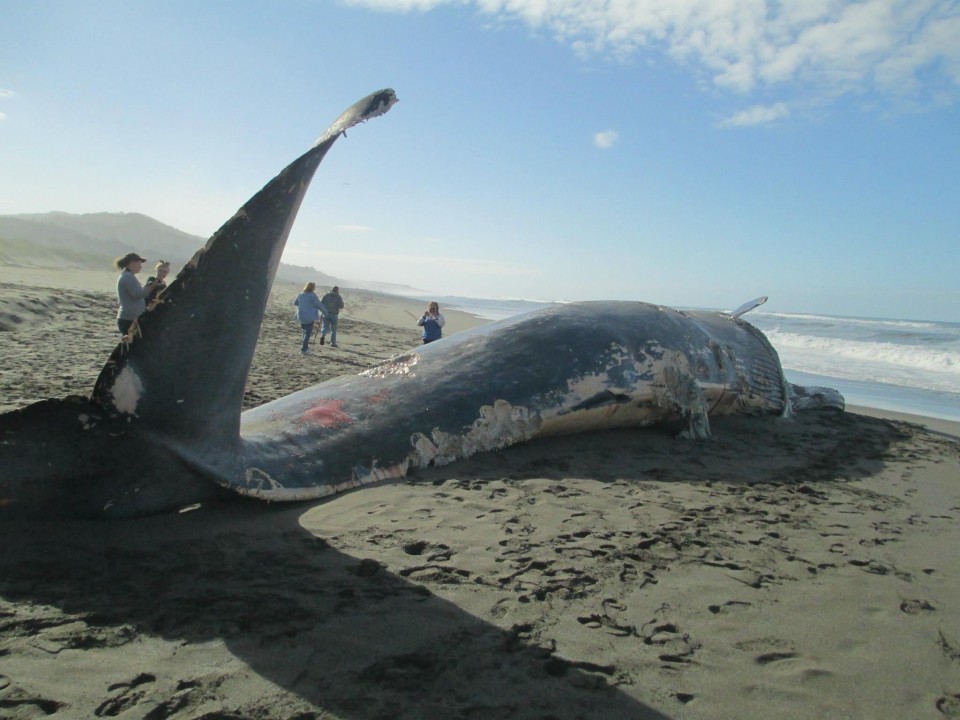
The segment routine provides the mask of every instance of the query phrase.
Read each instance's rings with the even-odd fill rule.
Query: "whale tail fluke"
[[[791,409],[799,411],[826,408],[840,410],[845,410],[845,399],[839,391],[832,388],[820,386],[804,386],[788,383]]]
[[[128,337],[115,349],[96,382],[91,399],[115,412],[129,415],[179,443],[223,445],[237,442],[244,389],[271,288],[287,238],[312,177],[329,148],[350,127],[386,112],[397,100],[392,90],[382,90],[361,100],[341,115],[309,150],[285,168],[226,222],[159,296],[159,301],[135,323]]]
[[[89,396],[47,400],[0,416],[0,520],[40,518],[113,518],[145,515],[233,493],[213,482],[231,472],[236,455],[244,390],[269,295],[287,237],[313,175],[329,148],[350,127],[386,112],[398,100],[390,89],[371,94],[345,111],[307,152],[290,164],[229,219],[193,257],[112,353]]]
[[[762,296],[747,302],[732,311],[725,312],[724,314],[736,319],[767,302],[769,296]]]

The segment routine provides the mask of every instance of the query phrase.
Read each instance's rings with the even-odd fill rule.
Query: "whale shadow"
[[[9,649],[0,685],[0,711],[111,717],[139,708],[138,718],[202,717],[209,720],[341,718],[372,720],[379,718],[633,718],[665,720],[669,717],[618,689],[615,669],[559,656],[554,649],[531,639],[524,625],[502,628],[481,620],[421,586],[386,570],[376,561],[344,554],[297,524],[304,506],[275,507],[245,499],[176,515],[121,522],[9,523],[0,527],[5,552],[0,567],[0,642]],[[31,679],[18,674],[13,647],[50,654],[49,662],[80,662],[97,682],[80,694],[67,683],[38,693]],[[243,667],[213,671],[202,663],[140,660],[127,667],[106,661],[107,673],[96,669],[107,653],[152,653],[151,637],[168,641],[161,651],[187,657],[220,640]],[[253,697],[236,685],[247,667],[266,682],[242,681],[259,688]],[[78,661],[76,651],[101,653]]]
[[[0,688],[0,708],[31,706],[47,716],[60,710],[110,718],[142,705],[140,716],[152,720],[189,716],[215,720],[334,717],[367,720],[383,718],[669,718],[639,697],[648,696],[662,708],[691,698],[659,688],[655,676],[641,689],[616,665],[565,655],[523,621],[492,624],[362,554],[342,552],[300,523],[318,503],[273,505],[241,498],[182,513],[121,522],[10,523],[0,526],[0,656],[7,655]],[[664,429],[610,431],[533,442],[419,473],[409,481],[430,485],[545,480],[571,484],[585,476],[602,483],[626,483],[640,489],[648,482],[762,482],[797,486],[796,477],[813,486],[877,473],[905,429],[886,421],[832,412],[788,419],[731,417],[715,423],[713,442],[695,443],[673,439]],[[153,669],[148,658],[125,668],[106,662],[99,693],[82,708],[80,695],[35,692],[14,661],[23,648],[41,649],[55,664],[75,651],[149,654],[152,638],[162,638],[167,657]],[[217,669],[186,658],[220,642],[226,649],[214,664],[232,656],[239,664]],[[99,654],[85,662],[88,673],[104,660]]]

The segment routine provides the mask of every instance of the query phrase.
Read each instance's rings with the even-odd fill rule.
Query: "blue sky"
[[[401,283],[443,294],[564,300],[633,299],[679,306],[731,308],[756,295],[770,295],[769,310],[960,321],[960,3],[914,0],[764,2],[760,0],[477,0],[107,2],[0,0],[0,213],[140,211],[188,232],[208,236],[355,100],[382,87],[394,87],[401,101],[387,116],[355,129],[337,143],[319,170],[288,244],[284,261],[312,266],[338,277]]]

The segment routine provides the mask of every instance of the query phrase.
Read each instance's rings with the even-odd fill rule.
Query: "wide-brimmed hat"
[[[127,267],[131,263],[135,261],[145,262],[148,260],[142,257],[137,253],[128,253],[128,254],[116,260],[115,263],[117,267],[122,269]]]

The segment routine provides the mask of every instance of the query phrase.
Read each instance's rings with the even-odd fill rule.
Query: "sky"
[[[0,214],[67,212],[141,212],[189,233],[208,237],[273,176],[304,151],[345,108],[372,91],[392,86],[401,100],[387,115],[353,129],[327,154],[301,210],[282,259],[346,279],[400,283],[441,295],[562,300],[640,300],[679,307],[731,308],[764,294],[772,311],[960,322],[960,1],[914,0],[249,0],[0,0]]]

